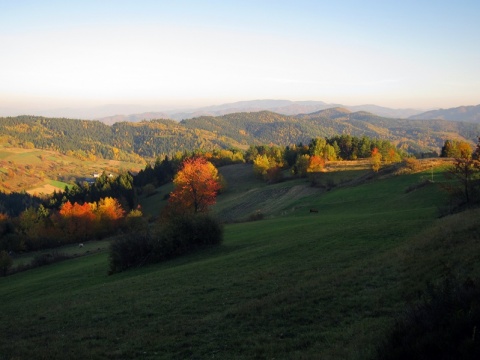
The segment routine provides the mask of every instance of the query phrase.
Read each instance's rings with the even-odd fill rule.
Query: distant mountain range
[[[102,117],[96,119],[106,124],[110,125],[116,122],[136,122],[144,120],[159,119],[170,119],[178,121],[204,116],[221,116],[234,113],[268,111],[277,113],[283,115],[291,115],[310,114],[322,110],[333,108],[343,108],[353,112],[363,111],[382,117],[402,119],[414,119],[418,120],[439,119],[453,121],[460,121],[480,123],[480,105],[474,106],[463,106],[454,108],[446,109],[431,110],[426,112],[416,109],[394,109],[370,104],[354,106],[347,106],[339,104],[331,104],[320,101],[300,101],[278,100],[253,100],[230,103],[214,106],[203,107],[180,112],[175,110],[159,112],[146,112],[128,115],[118,115]]]
[[[434,110],[425,112],[420,114],[416,114],[409,117],[411,119],[439,119],[453,121],[462,121],[469,122],[480,123],[480,104],[475,106],[463,106],[454,108]]]
[[[127,115],[118,115],[102,117],[96,119],[110,125],[116,122],[127,121],[135,122],[144,120],[157,119],[171,119],[179,121],[202,116],[219,116],[241,112],[250,112],[269,111],[284,115],[291,115],[306,114],[330,108],[340,107],[345,108],[353,112],[360,111],[366,111],[379,116],[394,118],[407,118],[413,115],[419,114],[423,110],[413,109],[394,109],[373,105],[346,106],[339,104],[331,104],[320,101],[301,101],[279,100],[251,100],[204,107],[182,111],[175,110],[159,112],[149,112]]]

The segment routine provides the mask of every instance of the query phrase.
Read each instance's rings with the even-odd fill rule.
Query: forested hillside
[[[202,129],[222,134],[245,144],[268,144],[285,145],[301,142],[305,143],[315,137],[329,137],[341,134],[346,134],[359,137],[364,136],[388,140],[404,150],[412,152],[419,152],[438,151],[447,139],[456,139],[469,142],[473,144],[480,132],[480,124],[457,122],[452,122],[441,120],[422,120],[394,119],[377,116],[367,112],[352,112],[343,108],[332,108],[310,114],[293,116],[286,116],[266,111],[251,113],[240,113],[230,114],[218,117],[201,117],[182,121],[181,124],[189,128]]]
[[[439,120],[416,120],[384,118],[365,112],[354,112],[341,108],[333,108],[306,115],[288,116],[266,111],[246,113],[236,113],[216,117],[206,116],[185,120],[179,123],[171,120],[153,120],[136,123],[122,122],[109,126],[98,121],[77,120],[61,118],[50,118],[27,116],[0,118],[0,135],[3,143],[26,148],[37,148],[54,150],[80,158],[91,159],[100,158],[133,161],[197,149],[206,150],[236,148],[246,149],[249,145],[268,144],[284,146],[292,144],[307,143],[314,137],[329,137],[341,134],[385,139],[406,151],[417,153],[434,151],[438,153],[445,140],[459,140],[474,143],[480,133],[480,124]]]
[[[202,148],[206,149],[225,148],[238,145],[235,140],[226,139],[219,135],[199,129],[190,129],[172,120],[161,120],[143,121],[139,123],[122,122],[109,126],[97,121],[80,120],[59,118],[47,118],[31,116],[21,116],[10,118],[0,118],[0,136],[2,136],[2,142],[26,148],[38,148],[59,151],[65,154],[87,159],[99,158],[142,162],[142,158],[153,158],[166,154],[171,154],[175,152]]]

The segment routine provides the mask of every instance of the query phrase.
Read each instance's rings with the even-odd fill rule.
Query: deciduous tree
[[[325,163],[324,159],[321,157],[316,155],[312,155],[309,159],[309,163],[308,165],[307,172],[311,173],[316,172],[320,172],[323,170]]]
[[[93,235],[94,231],[93,225],[96,217],[94,213],[95,208],[95,204],[89,203],[85,203],[81,205],[77,203],[72,204],[72,203],[68,201],[63,204],[59,211],[60,219],[60,223],[63,229],[65,236],[79,240],[83,240]]]
[[[466,204],[470,204],[479,200],[480,165],[480,161],[476,160],[472,157],[471,148],[468,143],[468,147],[458,147],[460,156],[456,158],[453,166],[449,168],[446,177],[456,181],[451,185],[447,186],[447,188],[452,194],[460,197]]]
[[[372,151],[371,154],[371,164],[373,171],[378,172],[380,168],[382,159],[382,155],[379,150],[379,149],[375,147]]]
[[[298,156],[294,167],[294,174],[300,177],[306,177],[307,173],[307,168],[308,170],[310,157],[307,153],[302,155]]]
[[[97,222],[97,234],[101,236],[114,232],[115,229],[119,224],[124,217],[125,212],[119,201],[116,199],[111,197],[107,197],[99,200],[96,205],[96,209],[95,213]]]
[[[98,217],[102,220],[111,221],[116,221],[124,217],[125,212],[117,199],[111,197],[107,197],[99,200],[96,211]]]
[[[202,157],[196,157],[192,158],[188,158],[184,160],[179,171],[174,178],[175,189],[171,194],[169,200],[170,206],[177,210],[188,212],[198,213],[207,211],[209,206],[215,203],[216,197],[221,185],[218,172],[214,165]]]

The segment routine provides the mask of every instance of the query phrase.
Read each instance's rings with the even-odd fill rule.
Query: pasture
[[[438,281],[445,272],[445,262],[450,264],[449,270],[479,274],[478,254],[478,211],[438,219],[438,210],[447,203],[446,196],[435,183],[415,188],[429,172],[375,179],[352,186],[340,186],[327,191],[309,188],[303,179],[272,185],[263,184],[248,175],[229,185],[230,190],[221,195],[214,210],[217,214],[228,213],[239,203],[248,204],[236,214],[243,219],[253,210],[263,209],[267,216],[261,221],[226,224],[224,244],[163,263],[108,276],[108,253],[101,252],[20,273],[0,279],[0,332],[0,359],[44,358],[53,359],[311,359],[368,359],[374,357],[376,349],[407,302],[416,299],[428,281]],[[461,249],[452,256],[453,245]],[[318,209],[318,213],[309,213],[310,208]],[[462,240],[453,240],[457,234]]]

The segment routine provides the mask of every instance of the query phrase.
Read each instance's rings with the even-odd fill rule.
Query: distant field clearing
[[[43,186],[28,190],[26,192],[31,195],[38,194],[51,194],[55,191],[62,191],[65,189],[59,187],[48,184],[43,185]]]
[[[41,186],[36,187],[26,191],[27,193],[32,195],[35,194],[51,194],[56,191],[59,192],[59,191],[63,191],[68,184],[63,182],[54,180],[50,180],[49,183],[47,183]]]

